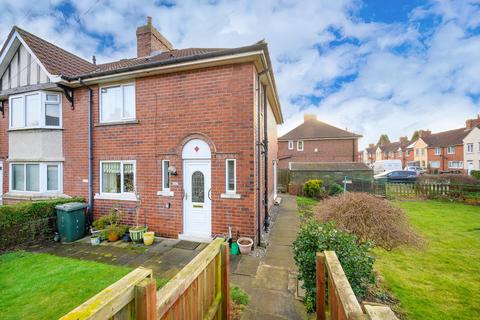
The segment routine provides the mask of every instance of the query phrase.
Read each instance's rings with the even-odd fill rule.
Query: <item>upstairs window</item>
[[[41,128],[61,128],[61,107],[60,94],[49,92],[34,92],[34,93],[12,96],[9,101],[10,109],[10,129]]]
[[[449,146],[447,149],[447,153],[450,154],[454,154],[455,152],[455,147],[453,146]]]
[[[126,121],[135,119],[135,84],[123,84],[114,86],[104,87],[100,89],[100,122],[102,123]]]
[[[294,141],[288,141],[288,150],[293,150],[294,148]]]
[[[473,153],[474,146],[473,143],[468,143],[466,146],[467,153]]]
[[[297,141],[297,151],[303,151],[304,149],[304,142],[302,141]]]
[[[435,155],[441,155],[441,148],[440,147],[436,147],[435,150]]]

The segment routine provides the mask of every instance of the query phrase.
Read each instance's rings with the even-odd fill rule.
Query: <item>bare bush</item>
[[[355,234],[361,242],[373,241],[375,245],[390,250],[401,245],[419,246],[423,243],[421,239],[410,226],[404,211],[400,208],[394,206],[388,201],[366,193],[348,193],[343,196],[335,197],[330,198],[320,203],[314,211],[317,218],[321,221],[334,221],[337,229],[349,232]]]

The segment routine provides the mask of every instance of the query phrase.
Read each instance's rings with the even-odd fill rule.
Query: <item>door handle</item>
[[[186,200],[187,200],[188,196],[187,191],[186,193],[184,189],[182,189],[182,198]]]
[[[208,197],[211,201],[212,199],[211,194],[212,196],[211,191],[211,189],[209,189],[208,193]]]

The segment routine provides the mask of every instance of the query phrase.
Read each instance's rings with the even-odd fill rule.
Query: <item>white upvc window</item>
[[[430,167],[433,168],[440,168],[440,161],[430,161]]]
[[[226,181],[226,193],[236,193],[236,159],[226,159],[226,169],[225,173]]]
[[[27,193],[62,193],[62,180],[63,176],[61,163],[52,163],[48,162],[36,163],[32,162],[22,163],[14,162],[10,164],[10,181],[9,185],[12,192]]]
[[[474,144],[472,143],[468,143],[466,146],[466,152],[469,153],[473,153],[474,149]]]
[[[294,141],[290,141],[292,140],[288,141],[288,150],[293,150],[294,148]]]
[[[55,92],[38,91],[12,96],[9,99],[10,112],[9,113],[9,129],[15,129],[44,128],[61,128],[62,122],[61,95]]]
[[[455,147],[453,146],[449,146],[447,149],[447,153],[450,154],[454,154],[455,152]]]
[[[162,191],[166,192],[170,191],[170,178],[169,171],[170,161],[168,160],[162,160]]]
[[[441,148],[439,147],[435,147],[435,155],[441,155]]]
[[[135,88],[135,83],[129,83],[127,84],[122,84],[105,87],[100,88],[100,123],[119,122],[133,120],[135,120],[136,115]]]
[[[463,168],[463,161],[449,161],[448,164],[449,168]]]
[[[136,162],[131,160],[127,161],[100,161],[100,195],[126,196],[131,198],[135,198],[136,170]]]
[[[300,141],[297,141],[297,151],[303,151],[304,149],[304,143],[301,139]]]

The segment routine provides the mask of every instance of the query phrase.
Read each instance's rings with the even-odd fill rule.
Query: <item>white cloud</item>
[[[407,21],[394,23],[365,23],[357,14],[362,4],[360,0],[250,1],[180,1],[174,6],[156,6],[154,1],[107,1],[89,0],[72,2],[74,13],[66,16],[53,8],[66,5],[64,1],[0,0],[0,39],[5,39],[12,25],[16,24],[88,59],[95,53],[99,63],[136,55],[135,28],[145,22],[145,16],[150,15],[158,29],[177,47],[232,47],[250,44],[264,38],[269,44],[286,121],[279,131],[284,133],[302,121],[304,111],[317,113],[319,118],[340,127],[363,134],[362,147],[376,140],[380,133],[388,133],[391,139],[404,135],[410,136],[414,129],[429,128],[435,131],[460,127],[466,119],[479,112],[479,104],[473,102],[467,95],[480,96],[480,36],[470,34],[480,23],[479,0],[453,1],[429,1],[411,12]],[[333,92],[331,86],[338,77],[357,75],[356,79]],[[329,44],[335,37],[333,30],[345,41],[335,46]],[[307,98],[291,100],[303,96],[317,96],[320,102],[315,103]],[[101,46],[101,36],[108,39],[109,46]],[[435,21],[429,29],[424,26],[427,19]],[[403,53],[398,47],[409,48]]]

